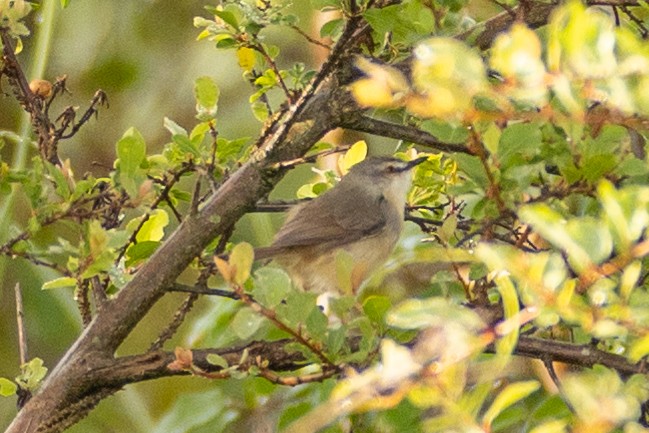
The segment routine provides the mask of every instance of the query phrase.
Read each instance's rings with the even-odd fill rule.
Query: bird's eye
[[[396,167],[397,166],[392,165],[388,165],[386,168],[386,172],[389,173],[396,173],[398,171]]]

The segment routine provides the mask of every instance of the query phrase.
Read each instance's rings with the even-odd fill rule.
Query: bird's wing
[[[338,185],[337,188],[344,187],[335,194],[326,194],[312,201],[299,206],[290,217],[278,233],[275,240],[270,248],[282,249],[299,246],[321,245],[326,248],[335,248],[379,232],[386,225],[386,200],[381,196],[372,197],[364,192],[361,185],[357,187]]]

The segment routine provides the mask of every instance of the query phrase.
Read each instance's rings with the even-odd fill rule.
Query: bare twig
[[[178,292],[182,292],[214,296],[223,297],[236,300],[240,299],[239,295],[234,292],[226,290],[205,288],[201,287],[189,286],[177,283],[176,283],[169,287],[168,291]]]
[[[189,294],[184,300],[180,307],[177,310],[172,320],[169,324],[156,340],[152,343],[148,352],[160,350],[165,342],[169,340],[175,333],[183,322],[186,316],[191,310],[195,302],[198,298],[199,294],[194,292]]]
[[[15,294],[16,312],[18,336],[20,363],[22,365],[26,363],[28,358],[28,354],[26,336],[25,326],[24,321],[24,313],[22,295],[20,284],[17,282],[14,288]]]
[[[312,37],[302,30],[302,29],[295,25],[290,25],[289,27],[296,31],[302,36],[309,42],[313,44],[317,45],[330,51],[331,47],[331,46],[323,42]]]

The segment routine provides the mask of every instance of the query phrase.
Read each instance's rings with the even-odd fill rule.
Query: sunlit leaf
[[[13,382],[3,377],[0,377],[0,396],[6,397],[17,394],[16,393],[18,388],[16,384]]]
[[[351,167],[365,159],[367,152],[367,145],[365,141],[361,140],[353,144],[338,161],[339,170],[344,176],[351,168]]]
[[[148,241],[160,241],[164,236],[164,228],[169,224],[169,218],[167,212],[161,209],[156,209],[150,213],[148,218],[142,225],[136,236],[136,240],[139,242]]]
[[[60,277],[46,282],[45,282],[42,287],[43,290],[55,289],[64,288],[72,288],[76,287],[77,283],[77,279],[70,277]]]
[[[238,285],[242,285],[247,281],[250,276],[253,260],[254,262],[254,250],[252,246],[245,242],[235,245],[230,255],[229,262],[230,267],[235,269],[235,271],[232,282]]]

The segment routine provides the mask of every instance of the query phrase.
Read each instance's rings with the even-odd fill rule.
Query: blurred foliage
[[[454,37],[492,16],[481,2],[404,0],[400,2],[317,0],[298,6],[275,0],[225,0],[204,7],[163,1],[134,6],[132,2],[61,2],[60,27],[52,36],[52,65],[71,76],[68,87],[108,87],[112,107],[74,136],[59,167],[36,156],[21,166],[10,158],[21,142],[19,114],[0,114],[0,198],[8,210],[0,236],[5,277],[0,339],[5,355],[0,366],[0,396],[34,390],[78,331],[76,321],[87,325],[93,316],[92,292],[112,296],[127,283],[181,221],[249,157],[258,125],[297,99],[316,72],[304,32],[337,39],[347,18],[362,17],[369,27],[367,39],[354,64],[363,75],[348,86],[358,103],[378,118],[399,119],[448,143],[465,144],[467,152],[437,153],[404,139],[393,154],[405,159],[428,157],[416,169],[408,203],[409,224],[392,260],[368,282],[360,296],[345,295],[329,300],[329,316],[319,307],[317,294],[296,291],[282,269],[255,264],[253,246],[217,238],[180,278],[182,283],[224,288],[237,299],[203,298],[167,348],[177,345],[174,367],[212,380],[181,378],[136,385],[108,400],[71,431],[143,431],[166,432],[260,431],[311,432],[382,431],[434,432],[438,431],[631,432],[647,430],[648,377],[619,370],[645,361],[649,351],[647,268],[649,217],[649,167],[645,147],[648,107],[649,53],[641,36],[649,11],[644,4],[614,16],[574,1],[556,8],[545,28],[534,30],[519,22],[497,36],[490,50],[483,53]],[[304,366],[289,373],[270,371],[262,358],[229,363],[215,355],[207,360],[222,369],[214,376],[195,366],[189,348],[238,346],[253,340],[273,341],[289,337],[289,351],[302,353]],[[333,186],[355,164],[372,152],[372,137],[348,145],[319,142],[308,156],[344,150],[331,169],[315,169],[317,175],[290,186],[296,198],[314,198]],[[25,293],[30,352],[39,355],[18,368],[10,286],[19,281]],[[178,296],[161,302],[140,326],[146,330],[129,339],[119,353],[139,353],[173,315]],[[29,51],[30,4],[0,0],[2,28]],[[547,341],[547,352],[529,355],[544,362],[523,364],[514,354],[522,337]],[[550,342],[581,343],[584,352],[569,359]],[[318,9],[330,12],[313,33],[305,27]],[[114,26],[90,23],[87,12],[106,15]],[[7,424],[14,413],[3,397],[0,423]],[[112,148],[96,171],[87,161]],[[338,272],[349,280],[350,263],[342,256]],[[603,357],[593,369],[589,351],[618,357]],[[234,237],[258,241],[245,230]],[[229,249],[228,259],[213,255]],[[568,370],[554,359],[574,364]]]

